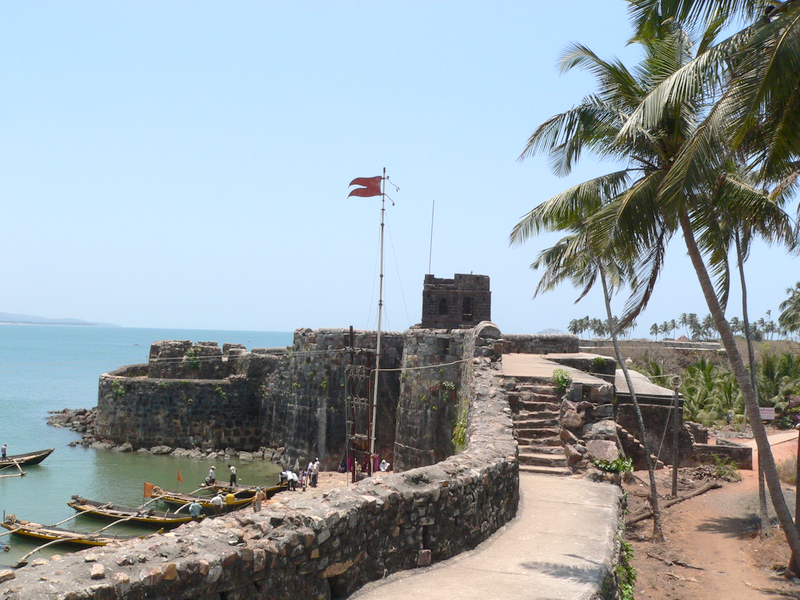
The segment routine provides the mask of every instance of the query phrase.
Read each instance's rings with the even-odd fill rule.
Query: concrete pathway
[[[554,369],[565,370],[571,375],[573,382],[589,385],[602,385],[604,381],[583,371],[553,361],[547,360],[546,355],[516,354],[503,354],[502,361],[503,375],[507,377],[530,377],[551,380]],[[559,357],[594,357],[598,355],[580,353],[582,354],[558,354]]]
[[[474,550],[430,567],[397,573],[383,580],[369,584],[348,598],[352,600],[484,600],[488,598],[495,600],[574,600],[589,599],[597,592],[615,560],[613,555],[618,528],[618,504],[621,493],[617,486],[590,482],[586,480],[521,473],[520,482],[522,501],[518,517]]]

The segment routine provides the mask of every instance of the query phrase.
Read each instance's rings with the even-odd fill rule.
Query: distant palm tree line
[[[701,319],[694,313],[683,313],[676,319],[652,324],[649,331],[650,335],[656,338],[675,337],[675,333],[679,330],[693,341],[711,341],[720,338],[712,316],[708,314]],[[771,319],[771,311],[767,311],[765,315],[749,324],[751,339],[755,341],[772,340],[776,334],[783,338],[787,338],[791,336],[790,332]],[[734,317],[728,320],[728,324],[734,334],[745,334],[745,323],[738,317]]]
[[[800,336],[800,281],[794,287],[787,290],[790,297],[780,305],[782,312],[777,322],[772,319],[770,310],[766,311],[764,316],[750,323],[751,340],[758,341],[780,339],[789,339],[798,340]],[[656,339],[674,339],[677,331],[694,341],[712,341],[720,338],[711,313],[700,319],[696,313],[682,313],[678,319],[665,320],[661,323],[652,323],[648,333]],[[595,337],[608,337],[612,333],[608,320],[586,317],[570,320],[568,327],[568,332],[582,337],[586,333],[590,333]],[[728,320],[728,324],[734,334],[744,335],[745,329],[743,320],[735,316]],[[628,339],[638,324],[634,321],[627,327],[617,332],[620,337]],[[613,325],[618,324],[618,319],[614,318]]]

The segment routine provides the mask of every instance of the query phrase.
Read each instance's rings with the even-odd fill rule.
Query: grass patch
[[[777,464],[777,469],[781,482],[794,486],[797,484],[797,457],[794,456]]]

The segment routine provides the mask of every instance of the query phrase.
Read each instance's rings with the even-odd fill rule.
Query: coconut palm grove
[[[520,159],[546,154],[555,175],[567,175],[585,154],[602,159],[612,166],[607,173],[571,187],[537,205],[511,230],[511,245],[523,244],[544,232],[562,233],[558,244],[541,252],[531,267],[545,270],[536,292],[541,294],[568,280],[579,289],[578,300],[591,293],[603,293],[606,299],[623,291],[627,296],[622,314],[570,322],[571,333],[623,337],[644,311],[661,275],[670,242],[684,246],[707,305],[708,315],[682,314],[673,321],[653,324],[649,332],[657,339],[682,335],[695,340],[718,340],[725,354],[721,362],[703,361],[686,366],[683,376],[686,418],[708,423],[724,418],[749,419],[770,497],[793,557],[791,568],[800,574],[800,536],[781,490],[781,485],[758,405],[776,406],[782,425],[791,426],[800,407],[800,361],[796,350],[776,353],[760,348],[758,361],[752,345],[776,338],[790,338],[800,332],[800,281],[787,290],[787,299],[774,299],[781,311],[775,323],[769,314],[751,321],[748,314],[746,266],[752,242],[760,239],[777,252],[798,252],[797,218],[792,211],[800,168],[800,2],[744,0],[630,0],[631,43],[641,50],[641,61],[629,66],[612,57],[601,57],[579,42],[566,47],[560,61],[561,71],[583,70],[595,77],[595,89],[587,89],[582,101],[540,124],[529,137]],[[645,368],[656,378],[661,367],[656,361]],[[730,294],[733,280],[742,293]],[[741,315],[728,320],[726,312]]]

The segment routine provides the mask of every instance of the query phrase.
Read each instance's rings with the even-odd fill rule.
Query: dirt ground
[[[635,595],[636,600],[750,600],[800,598],[800,580],[787,580],[779,574],[788,562],[789,554],[785,540],[773,517],[771,535],[762,541],[758,534],[758,484],[756,471],[740,470],[742,480],[738,482],[720,482],[723,486],[667,508],[664,512],[664,531],[666,543],[656,544],[649,541],[652,533],[652,519],[629,526],[625,537],[632,543],[635,556],[633,565],[637,572]],[[628,493],[629,512],[633,514],[646,503],[649,488],[647,472],[635,472],[635,482],[623,484]],[[679,476],[678,496],[682,496],[701,486],[709,480],[701,478],[703,469],[684,469]],[[797,455],[797,439],[795,435],[791,440],[776,443],[771,447],[777,464]],[[657,471],[661,498],[671,494],[671,469]],[[795,489],[788,485],[783,488],[793,512]],[[704,470],[713,473],[713,466]],[[754,449],[754,464],[757,459]]]

